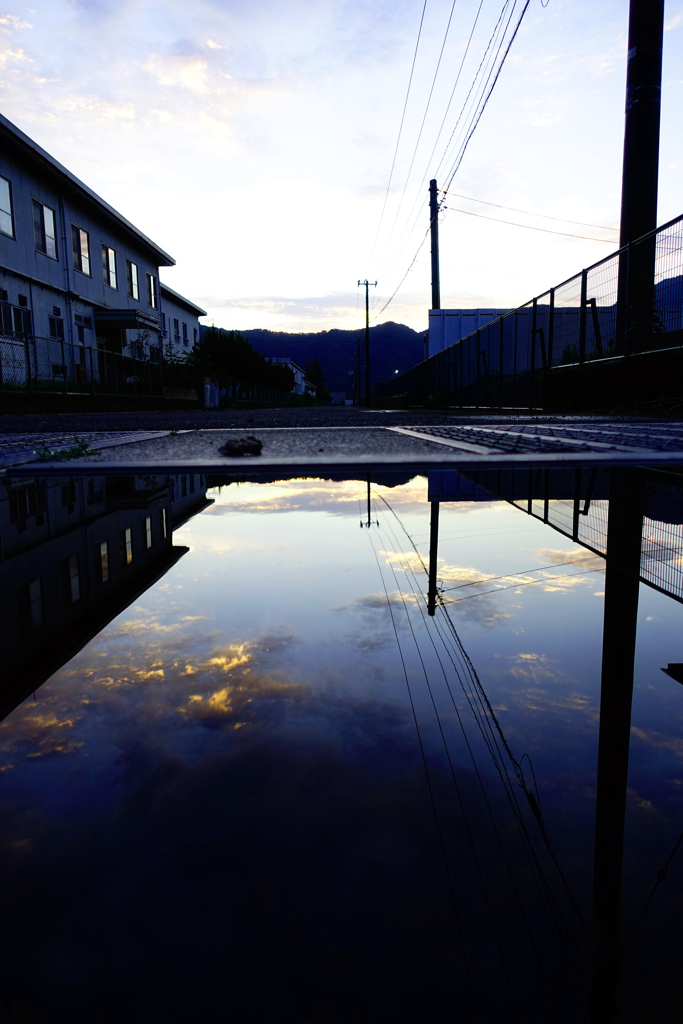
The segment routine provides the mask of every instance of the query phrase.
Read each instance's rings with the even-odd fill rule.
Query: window
[[[108,542],[104,541],[99,544],[99,560],[100,580],[103,583],[109,580],[109,563]]]
[[[183,346],[188,348],[188,332],[186,323],[182,323],[182,330]]]
[[[146,549],[150,549],[152,546],[152,534],[151,517],[145,517],[144,536]]]
[[[131,528],[126,528],[122,535],[122,562],[124,567],[131,565],[133,561],[132,532]]]
[[[134,263],[126,259],[127,295],[139,301],[138,266]]]
[[[163,539],[167,539],[167,511],[165,507],[160,510],[159,516],[160,532]]]
[[[178,319],[173,318],[174,334],[174,340],[176,344],[180,345],[180,330],[179,323]]]
[[[78,562],[78,555],[71,555],[68,560],[68,572],[69,592],[71,604],[76,603],[80,598],[80,586]]]
[[[193,332],[193,341],[195,346],[197,345],[198,341],[198,329],[194,327]]]
[[[146,276],[147,288],[147,304],[152,308],[157,309],[157,282],[155,276],[148,273]]]
[[[35,247],[39,251],[51,258],[57,259],[57,249],[54,211],[43,203],[32,199]]]
[[[63,319],[55,316],[49,316],[49,334],[50,338],[61,340],[64,340],[64,324]]]
[[[90,245],[88,232],[72,224],[72,240],[73,262],[74,269],[79,271],[88,276],[91,276],[90,253]]]
[[[112,248],[102,243],[102,258],[103,276],[105,284],[114,289],[117,289],[116,260],[116,253]]]
[[[161,320],[162,332],[165,336],[166,332],[166,314],[162,310],[161,315]]]
[[[73,482],[63,485],[61,489],[62,501],[62,506],[70,506],[75,504],[76,494],[75,483]]]
[[[1,233],[13,238],[14,236],[11,187],[10,181],[0,176],[0,233]]]

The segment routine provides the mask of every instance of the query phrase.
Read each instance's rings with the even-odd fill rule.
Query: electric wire
[[[516,212],[530,216],[597,229],[618,231],[618,228],[604,225],[597,225],[592,223],[575,221],[565,218],[561,218],[545,214],[537,213],[518,208],[514,208],[500,204],[495,203],[448,191],[448,194],[454,197],[494,207],[512,212]]]
[[[416,193],[414,201],[406,221],[410,221],[422,194],[422,190],[428,175],[430,166],[445,124],[446,120],[462,71],[471,43],[483,4],[483,0],[480,0],[479,4],[465,50],[462,57],[454,85],[438,132],[424,172]],[[378,300],[376,296],[373,305],[373,312]]]
[[[449,32],[451,23],[457,0],[453,0],[452,5],[431,86],[414,149],[401,196],[387,240],[386,246],[388,246],[401,209],[417,154],[420,142],[429,110],[437,78]]]
[[[514,589],[523,586],[534,584],[547,582],[551,580],[570,578],[578,576],[582,576],[592,572],[604,572],[604,568],[586,569],[579,573],[563,574],[536,580],[523,581],[504,587],[495,588],[491,590],[468,596],[461,598],[449,599],[444,603],[451,604],[456,604],[468,600],[491,594],[496,594],[508,589]]]
[[[533,874],[538,884],[540,884],[539,894],[542,904],[546,904],[546,912],[553,928],[555,932],[555,937],[559,944],[559,948],[563,950],[567,963],[570,983],[574,991],[580,1006],[581,1001],[573,974],[573,970],[571,966],[571,962],[568,958],[563,937],[555,921],[555,917],[559,916],[563,926],[569,937],[571,942],[575,947],[575,943],[567,926],[563,919],[561,914],[543,873],[543,870],[538,861],[525,825],[513,790],[510,781],[507,777],[507,771],[504,766],[504,762],[499,763],[496,757],[493,747],[497,747],[497,742],[493,733],[491,733],[491,739],[493,742],[493,746],[487,737],[485,729],[482,729],[482,723],[479,718],[464,687],[462,679],[455,663],[448,649],[448,647],[439,629],[439,634],[453,666],[471,710],[478,724],[485,743],[488,748],[493,760],[513,811],[513,815],[520,830],[520,835],[523,841],[527,856],[532,855],[529,862]],[[424,563],[408,532],[398,516],[383,496],[378,495],[392,514],[401,527],[411,543],[426,572]],[[447,685],[452,702],[457,715],[459,715],[456,702],[449,685],[447,681]],[[473,672],[473,666],[457,637],[461,650],[461,654],[465,654],[466,660],[465,664],[470,666]],[[492,728],[485,711],[482,709],[482,719],[488,729]],[[521,785],[528,797],[528,794],[523,779],[523,772]],[[407,570],[415,580],[409,561]],[[511,759],[514,760],[506,742],[505,745]],[[561,870],[555,858],[554,859],[559,872],[561,875]],[[550,845],[545,834],[544,839],[546,845]],[[424,594],[420,589],[420,595],[424,602]],[[506,779],[501,772],[501,766],[503,770]],[[447,612],[443,608],[446,617],[448,617]],[[578,955],[578,949],[575,949],[576,954]],[[499,731],[501,730],[496,720]],[[479,696],[479,704],[482,700]]]
[[[424,748],[404,657],[400,642],[392,608],[378,556],[369,530],[368,535],[384,590],[402,666],[418,740],[423,765],[435,821],[439,843],[458,932],[466,974],[470,996],[476,1019],[478,1015],[476,1002],[468,958],[447,857],[433,789],[430,777]]]
[[[479,76],[481,70],[493,41],[496,35],[505,10],[511,0],[505,0],[503,7],[494,28],[493,32],[490,37],[478,68],[476,72],[472,83],[468,92],[464,103],[458,116],[455,127],[452,132],[443,155],[434,173],[434,177],[438,175],[438,171],[444,159],[454,135],[463,113],[466,107],[473,89]],[[399,264],[408,241],[406,242],[395,259],[388,276],[392,275],[397,264]],[[410,238],[417,224],[417,220],[419,220],[419,215],[411,227],[409,233]],[[398,245],[400,245],[406,230],[405,227],[399,238]],[[415,206],[415,201],[408,219],[409,221]],[[475,26],[478,19],[478,12],[475,21]],[[406,274],[402,280],[401,285],[405,279]],[[474,26],[473,25],[472,34],[474,30]],[[430,163],[432,158],[430,155]],[[423,184],[424,182],[424,176],[423,178]],[[385,246],[385,252],[387,247]],[[383,259],[384,253],[382,257]],[[450,100],[449,105],[450,107]]]
[[[598,238],[571,233],[555,231],[551,229],[547,229],[532,225],[526,225],[501,219],[486,216],[486,215],[453,207],[443,205],[439,208],[450,210],[454,212],[492,221],[492,222],[525,229],[567,237],[576,238],[609,244],[613,246],[617,243],[614,240]]]
[[[578,560],[573,560],[557,563],[552,563],[545,566],[514,573],[504,574],[500,576],[493,576],[470,582],[461,584],[451,587],[442,588],[442,592],[448,592],[466,587],[478,585],[495,581],[495,580],[506,579],[534,572],[544,571],[550,568],[577,564]],[[584,560],[592,559],[595,556],[587,555]],[[553,579],[558,577],[549,577]]]
[[[381,227],[387,202],[401,138],[408,102],[410,94],[415,66],[424,20],[425,13],[427,4],[427,0],[424,1],[416,43],[403,110],[388,182],[383,205],[378,226],[369,261],[371,263],[377,241]]]
[[[487,92],[483,99],[478,99],[468,125],[464,130],[466,135],[457,152],[447,176],[446,190],[449,188],[463,160],[471,139],[482,117],[496,84],[531,0],[525,0],[522,10],[508,43],[496,70],[496,61],[503,45],[508,28],[515,10],[517,0],[512,0],[512,4],[509,17],[501,36],[493,63],[489,70],[481,92]],[[426,239],[426,234],[407,270],[393,293],[373,320],[381,316],[392,301],[411,270]],[[505,12],[511,0],[506,0],[491,38],[495,38]],[[447,152],[456,129],[455,128],[443,155]],[[475,82],[485,58],[483,58],[474,80]],[[472,90],[472,86],[465,101],[465,107]]]
[[[443,599],[439,596],[439,606],[442,611],[455,640],[458,649],[472,681],[477,683],[472,689],[481,705],[483,696],[486,707],[482,706],[484,720],[491,731],[493,741],[498,746],[491,725],[491,719],[495,724],[496,728],[508,756],[515,769],[515,774],[528,800],[528,791],[520,764],[514,757],[504,736],[499,723],[472,663],[464,648],[445,606]],[[534,811],[533,804],[529,801],[532,812],[536,818],[541,829],[543,839],[554,862],[566,893],[579,920],[585,929],[585,925],[573,895],[549,842],[545,828]],[[426,574],[427,568],[412,538],[396,513],[391,506],[382,495],[378,495],[404,531],[421,563]],[[568,575],[585,575],[583,573]],[[455,601],[448,603],[459,603]]]
[[[661,882],[665,880],[668,874],[668,869],[679,847],[683,841],[683,831],[674,846],[664,866],[657,871],[657,879],[642,909],[635,926],[637,929],[640,924]]]
[[[420,611],[424,625],[443,675],[445,684],[447,688],[457,717],[464,741],[467,747],[474,770],[477,777],[482,794],[498,843],[513,891],[519,907],[527,932],[532,950],[536,959],[537,964],[555,1020],[557,1020],[554,1004],[551,993],[540,958],[527,917],[504,847],[483,782],[471,745],[469,741],[459,709],[453,695],[443,663],[437,649],[436,644],[429,628],[429,622],[425,617],[423,603],[424,605],[424,595],[418,585],[413,572],[410,568],[409,562],[406,562],[405,572],[414,597],[417,599],[418,595],[422,600],[415,600]],[[397,543],[395,535],[391,527],[388,527],[396,545],[396,553],[399,554],[400,549]],[[447,649],[439,630],[436,621],[433,626],[435,626],[446,651],[448,653]],[[430,696],[434,705],[434,709],[438,719],[438,713],[435,705],[433,696],[430,688]],[[499,953],[505,969],[505,962],[499,946]],[[413,583],[411,584],[408,574],[412,577]],[[497,929],[495,930],[496,940],[498,941]],[[423,665],[424,671],[424,663],[420,654],[420,659]],[[400,586],[397,579],[397,585],[400,593]],[[449,755],[449,764],[453,769]],[[490,910],[490,905],[487,898],[487,904]],[[438,727],[441,729],[440,722]],[[395,570],[394,575],[396,579]],[[416,592],[416,585],[418,588]],[[417,647],[417,640],[415,640]]]
[[[499,78],[508,55],[517,35],[523,19],[530,4],[530,0],[525,0],[521,13],[508,44],[485,98],[481,104],[478,112],[452,166],[446,185],[446,191],[449,188],[463,160],[470,141],[481,119]],[[510,17],[510,21],[515,7],[514,2]]]
[[[515,1003],[513,990],[494,917],[487,886],[484,880],[480,862],[476,850],[468,818],[456,776],[449,749],[423,657],[413,626],[402,589],[399,582],[394,566],[390,563],[397,589],[401,599],[410,631],[419,659],[441,739],[447,759],[452,780],[462,815],[469,843],[484,896],[501,962],[517,1019],[519,1020],[519,1012]],[[424,620],[424,613],[421,602],[418,606]]]

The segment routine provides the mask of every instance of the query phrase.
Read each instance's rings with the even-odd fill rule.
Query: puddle
[[[301,480],[239,483],[199,476],[16,480],[0,486],[5,652],[0,753],[4,922],[13,940],[5,961],[4,1009],[7,1020],[129,1021],[206,1019],[227,1005],[237,1020],[358,1021],[433,1019],[451,1007],[461,1020],[577,1021],[585,1014],[592,973],[593,868],[609,499],[606,470],[580,479],[566,477],[460,481],[441,476],[392,479],[365,481]],[[643,527],[623,860],[621,1020],[643,1020],[646,1007],[673,1021],[678,1006],[683,853],[675,857],[640,922],[639,916],[683,828],[683,688],[661,666],[681,662],[681,491],[674,477],[622,477],[635,490],[624,504],[621,557],[630,558],[629,508],[637,502]],[[433,617],[429,614],[430,494],[440,499]],[[618,661],[629,645],[628,606],[609,621],[607,647]],[[619,803],[618,751],[602,774]],[[601,861],[607,894],[620,849]]]

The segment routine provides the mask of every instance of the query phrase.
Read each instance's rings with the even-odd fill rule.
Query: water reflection
[[[595,772],[606,712],[599,716],[604,591],[606,651],[617,666],[617,703],[624,700],[626,611],[608,612],[615,565],[619,600],[633,610],[633,524],[645,521],[643,558],[666,525],[668,547],[658,546],[659,579],[676,579],[676,490],[668,480],[666,514],[658,520],[650,478],[623,485],[627,558],[549,526],[576,497],[573,478],[536,499],[519,483],[495,493],[532,512],[526,520],[517,508],[459,484],[459,495],[442,493],[432,578],[426,479],[390,486],[364,482],[287,481],[258,485],[219,481],[181,478],[74,481],[62,507],[62,482],[6,499],[2,535],[10,635],[32,624],[5,691],[7,709],[30,693],[0,727],[4,872],[0,894],[15,943],[5,966],[4,1010],[8,1019],[130,1020],[206,1018],[228,1003],[237,1019],[345,1021],[434,1017],[446,1010],[466,1020],[576,1021],[589,1013]],[[658,668],[678,659],[679,605],[651,587],[641,594],[630,777],[612,780],[626,809],[624,888],[624,930],[628,933],[683,823],[678,767],[683,745],[678,685]],[[660,1020],[675,1006],[678,909],[683,890],[672,870],[622,955],[633,958],[620,990],[621,1019],[642,1019],[655,992]],[[615,491],[596,477],[588,506],[614,537]],[[25,587],[40,576],[43,622],[30,620]],[[78,598],[67,603],[73,578],[63,567],[78,555]],[[610,1019],[604,989],[592,1019]],[[435,579],[434,616],[428,615],[428,579]],[[102,580],[102,542],[107,541],[109,579]]]

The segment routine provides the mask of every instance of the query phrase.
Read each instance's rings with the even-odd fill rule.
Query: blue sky
[[[421,139],[417,140],[453,0],[427,0],[413,83],[384,218],[375,246],[424,0],[359,3],[340,0],[309,2],[86,2],[51,0],[28,8],[9,5],[0,16],[1,103],[3,112],[176,257],[177,267],[164,273],[167,283],[203,304],[218,325],[292,330],[358,326],[357,278],[379,279],[377,313],[406,271],[427,225],[423,176],[432,176],[502,4],[484,0],[435,158],[429,160],[480,1],[457,0]],[[589,3],[532,0],[503,72],[452,186],[454,193],[532,212],[600,226],[591,228],[536,218],[451,197],[452,208],[589,237],[570,238],[504,225],[449,209],[441,228],[443,306],[514,306],[610,252],[618,224],[628,3],[624,0]],[[659,221],[680,214],[683,2],[668,0],[666,15]],[[382,317],[424,328],[430,298],[427,246]]]

